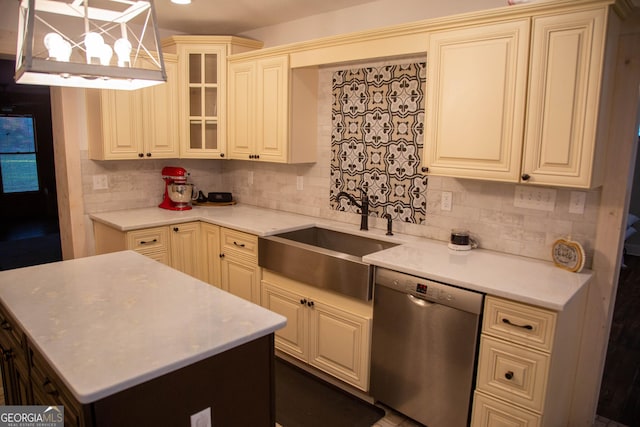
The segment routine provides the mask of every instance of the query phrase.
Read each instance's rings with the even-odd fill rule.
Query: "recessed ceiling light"
[[[177,4],[183,5],[190,4],[191,2],[191,0],[171,0],[172,3]]]

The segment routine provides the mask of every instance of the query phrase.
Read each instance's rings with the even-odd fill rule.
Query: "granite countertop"
[[[189,211],[176,212],[155,208],[138,209],[96,214],[91,215],[92,219],[114,227],[122,231],[199,220],[261,236],[265,236],[310,226],[321,226],[344,232],[394,241],[399,246],[362,257],[363,261],[376,266],[390,269],[488,294],[559,311],[592,279],[592,272],[585,270],[580,273],[574,273],[558,268],[550,262],[480,249],[464,252],[451,251],[444,242],[396,233],[390,238],[385,235],[385,230],[374,229],[359,231],[357,225],[245,205],[235,205],[222,207],[196,207]]]
[[[114,253],[0,272],[0,300],[16,319],[32,344],[40,351],[80,403],[89,403],[215,355],[273,332],[287,324],[284,317],[223,291],[132,251]]]

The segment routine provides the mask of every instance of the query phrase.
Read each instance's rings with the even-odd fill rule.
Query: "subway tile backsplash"
[[[164,184],[159,173],[164,165],[184,166],[191,174],[191,180],[206,193],[210,191],[231,191],[238,202],[280,210],[348,222],[357,230],[360,218],[357,213],[336,211],[331,205],[331,193],[333,76],[335,72],[346,69],[342,66],[321,68],[319,76],[318,125],[318,161],[313,164],[287,165],[242,161],[210,160],[144,160],[98,162],[88,160],[86,152],[81,152],[85,213],[155,206],[160,202]],[[551,260],[551,245],[559,238],[570,237],[582,243],[587,253],[587,267],[591,261],[596,229],[597,213],[600,202],[600,189],[586,192],[586,206],[583,214],[569,214],[570,189],[557,189],[555,208],[550,212],[514,207],[516,185],[500,183],[429,176],[426,191],[426,210],[423,223],[411,223],[394,219],[394,231],[443,241],[447,241],[452,228],[464,228],[469,230],[483,248],[545,260]],[[404,58],[398,61],[358,64],[352,68],[377,67],[392,64],[420,63],[421,58]],[[110,190],[92,190],[94,174],[108,175]],[[442,192],[452,192],[452,210],[447,212],[441,209]],[[387,221],[377,217],[371,217],[368,226],[384,229]],[[297,178],[302,177],[303,189],[297,189]],[[249,174],[254,178],[249,185]]]

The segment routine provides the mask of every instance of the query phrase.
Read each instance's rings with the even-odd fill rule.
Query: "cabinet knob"
[[[220,156],[222,158],[225,156],[224,153],[221,153]]]
[[[505,373],[505,377],[507,380],[511,380],[513,378],[514,374],[512,371],[508,371]]]
[[[259,159],[260,158],[259,154],[257,155],[255,155],[254,158]]]
[[[300,304],[305,305],[307,304],[307,300],[305,299],[301,299],[300,302]]]
[[[144,156],[143,153],[138,153],[138,157],[141,158]]]
[[[225,254],[224,253],[220,253],[219,255],[219,259],[220,257],[221,259],[225,257]]]
[[[522,175],[521,178],[523,181],[527,181],[531,178],[530,175],[525,173],[525,174]]]
[[[314,306],[314,302],[312,301],[308,301],[307,304],[308,307],[312,307]]]
[[[151,157],[153,155],[149,152],[147,153],[146,154],[147,157]]]
[[[173,230],[175,232],[179,232],[179,228],[178,227],[174,227]]]
[[[421,170],[424,174],[425,173],[429,172],[429,168],[427,167],[422,167]]]
[[[249,157],[249,159],[253,159],[254,157],[254,155],[250,154]]]
[[[46,378],[43,382],[42,387],[47,394],[54,396],[58,396],[59,393],[55,386],[51,381],[50,379]]]

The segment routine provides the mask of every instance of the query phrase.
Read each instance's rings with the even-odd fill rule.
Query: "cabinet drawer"
[[[478,372],[478,389],[540,413],[543,408],[547,377],[549,368],[549,355],[535,350],[529,349],[486,336],[481,336]]]
[[[53,373],[46,361],[35,351],[31,351],[31,380],[34,402],[37,405],[60,405],[64,406],[64,423],[65,427],[74,427],[84,425],[81,421],[83,412],[82,408],[78,401],[73,397],[71,393],[64,385],[57,375]]]
[[[483,326],[483,332],[488,334],[524,345],[534,347],[544,351],[551,352],[556,322],[556,313],[551,311],[523,304],[487,296],[485,303]]]
[[[167,227],[157,227],[155,228],[151,228],[131,231],[127,233],[127,248],[143,253],[145,252],[152,251],[167,250],[168,234]]]
[[[258,250],[258,240],[257,236],[233,230],[222,228],[221,231],[221,248],[223,253],[233,253],[248,257],[257,262]]]
[[[536,427],[540,426],[540,416],[517,407],[508,404],[502,401],[492,398],[481,393],[476,392],[474,395],[474,405],[471,424],[471,427]]]

